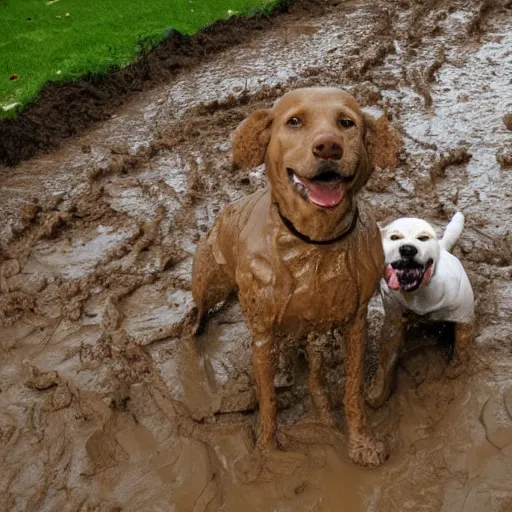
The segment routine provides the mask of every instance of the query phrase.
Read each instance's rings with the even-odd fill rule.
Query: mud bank
[[[0,510],[131,511],[357,511],[508,512],[512,510],[512,290],[511,173],[496,157],[509,150],[512,139],[503,118],[512,111],[512,10],[509,2],[370,2],[316,3],[309,13],[298,7],[231,48],[226,46],[213,57],[176,73],[174,80],[133,96],[107,121],[57,150],[10,169],[0,169],[0,324],[0,489],[4,497]],[[477,296],[478,331],[470,372],[452,381],[444,376],[448,346],[428,331],[411,332],[400,366],[397,392],[383,408],[370,412],[374,430],[391,445],[391,459],[378,470],[361,470],[347,462],[341,401],[343,382],[340,336],[328,341],[326,377],[341,434],[326,431],[313,420],[306,384],[306,363],[299,343],[283,343],[277,384],[279,396],[279,437],[287,451],[246,464],[253,445],[257,415],[247,329],[235,300],[218,311],[201,339],[187,338],[191,260],[198,237],[207,230],[216,212],[228,202],[263,186],[262,168],[247,173],[234,170],[230,160],[230,133],[245,115],[295,87],[316,84],[345,86],[368,108],[386,112],[402,130],[406,144],[398,170],[374,174],[364,192],[380,220],[401,215],[419,215],[442,227],[457,208],[465,213],[468,225],[455,251],[467,269]],[[369,374],[383,312],[377,298],[370,311]]]

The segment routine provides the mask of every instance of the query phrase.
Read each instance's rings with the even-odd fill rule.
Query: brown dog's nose
[[[319,158],[331,160],[340,160],[343,154],[343,150],[341,146],[338,141],[338,139],[331,135],[319,135],[314,141],[312,150],[314,155]]]

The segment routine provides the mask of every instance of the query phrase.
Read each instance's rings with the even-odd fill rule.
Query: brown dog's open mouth
[[[343,198],[345,191],[345,183],[351,181],[354,177],[344,177],[330,166],[323,166],[313,178],[309,179],[298,176],[292,168],[287,168],[288,175],[294,187],[303,198],[310,201],[316,205],[326,208],[331,208],[337,206]]]

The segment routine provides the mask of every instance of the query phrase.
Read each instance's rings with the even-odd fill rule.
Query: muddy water
[[[176,81],[133,99],[112,119],[55,152],[2,172],[0,203],[0,458],[1,510],[30,511],[288,511],[367,512],[426,511],[512,511],[512,305],[511,158],[512,136],[502,118],[512,111],[512,13],[509,5],[473,2],[406,2],[352,1],[291,12],[279,27],[266,29],[246,44],[225,51],[207,64],[183,72]],[[391,459],[379,470],[361,470],[347,462],[341,401],[343,382],[339,339],[331,339],[325,349],[329,364],[326,375],[340,433],[325,431],[312,417],[306,382],[306,364],[299,344],[283,343],[278,377],[279,437],[286,450],[261,458],[251,456],[257,416],[247,330],[236,301],[217,312],[201,340],[187,338],[191,259],[197,241],[222,205],[263,185],[262,168],[246,173],[233,170],[229,157],[229,133],[247,113],[297,86],[334,83],[350,89],[370,110],[387,112],[404,134],[405,148],[399,169],[374,174],[365,192],[379,219],[414,213],[441,227],[457,208],[466,213],[467,227],[455,252],[466,266],[477,295],[478,330],[472,365],[466,376],[450,381],[443,376],[448,348],[426,332],[412,333],[400,364],[397,392],[382,409],[370,412],[375,431],[391,445]],[[370,372],[382,314],[378,298],[370,310]]]

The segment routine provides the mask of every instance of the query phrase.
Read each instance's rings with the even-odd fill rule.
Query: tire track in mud
[[[110,125],[79,139],[52,159],[21,165],[6,182],[14,198],[3,208],[16,232],[2,231],[1,280],[0,459],[7,472],[0,479],[8,510],[50,510],[66,505],[69,510],[204,510],[269,510],[339,510],[339,482],[346,486],[345,507],[350,510],[465,510],[510,510],[512,490],[500,475],[509,474],[511,421],[502,402],[488,398],[505,396],[510,374],[508,340],[512,334],[511,235],[502,221],[511,205],[505,190],[511,178],[498,168],[494,152],[505,148],[506,134],[496,130],[491,164],[482,155],[482,140],[454,123],[454,134],[443,138],[435,126],[448,115],[443,92],[449,78],[489,39],[497,44],[499,31],[506,27],[498,7],[489,10],[485,3],[378,2],[377,6],[355,1],[326,7],[326,13],[293,14],[278,28],[270,27],[246,48],[245,59],[254,59],[255,76],[267,73],[273,59],[257,55],[268,40],[275,50],[275,61],[301,59],[277,80],[271,77],[261,83],[238,74],[237,50],[224,52],[210,67],[236,78],[198,96],[194,87],[210,69],[206,65],[179,74],[175,83],[139,100]],[[229,133],[250,110],[267,105],[291,87],[332,83],[352,89],[360,103],[386,112],[407,136],[400,168],[375,173],[365,192],[380,218],[414,213],[442,224],[458,206],[469,212],[466,230],[456,252],[465,263],[478,296],[479,334],[471,375],[451,382],[442,376],[445,352],[426,332],[417,337],[402,360],[397,393],[383,409],[371,413],[377,431],[390,440],[394,454],[387,466],[376,472],[363,472],[343,461],[343,438],[325,442],[329,435],[309,418],[304,359],[296,360],[297,346],[284,347],[278,380],[281,441],[288,451],[268,460],[246,459],[252,448],[256,418],[248,335],[237,305],[229,304],[214,316],[205,338],[197,343],[186,336],[190,298],[190,264],[195,242],[224,204],[263,185],[262,169],[241,175],[229,162]],[[340,371],[341,353],[335,345],[326,347],[327,376],[333,404],[339,404],[343,380]],[[382,312],[377,302],[370,311],[370,342],[376,343]],[[322,66],[304,38],[322,43]],[[27,471],[29,457],[44,461]],[[501,210],[495,208],[490,193],[501,199]],[[473,166],[483,166],[484,184]],[[39,185],[56,172],[55,183]],[[32,485],[34,474],[42,484]],[[25,184],[27,193],[15,191]]]

